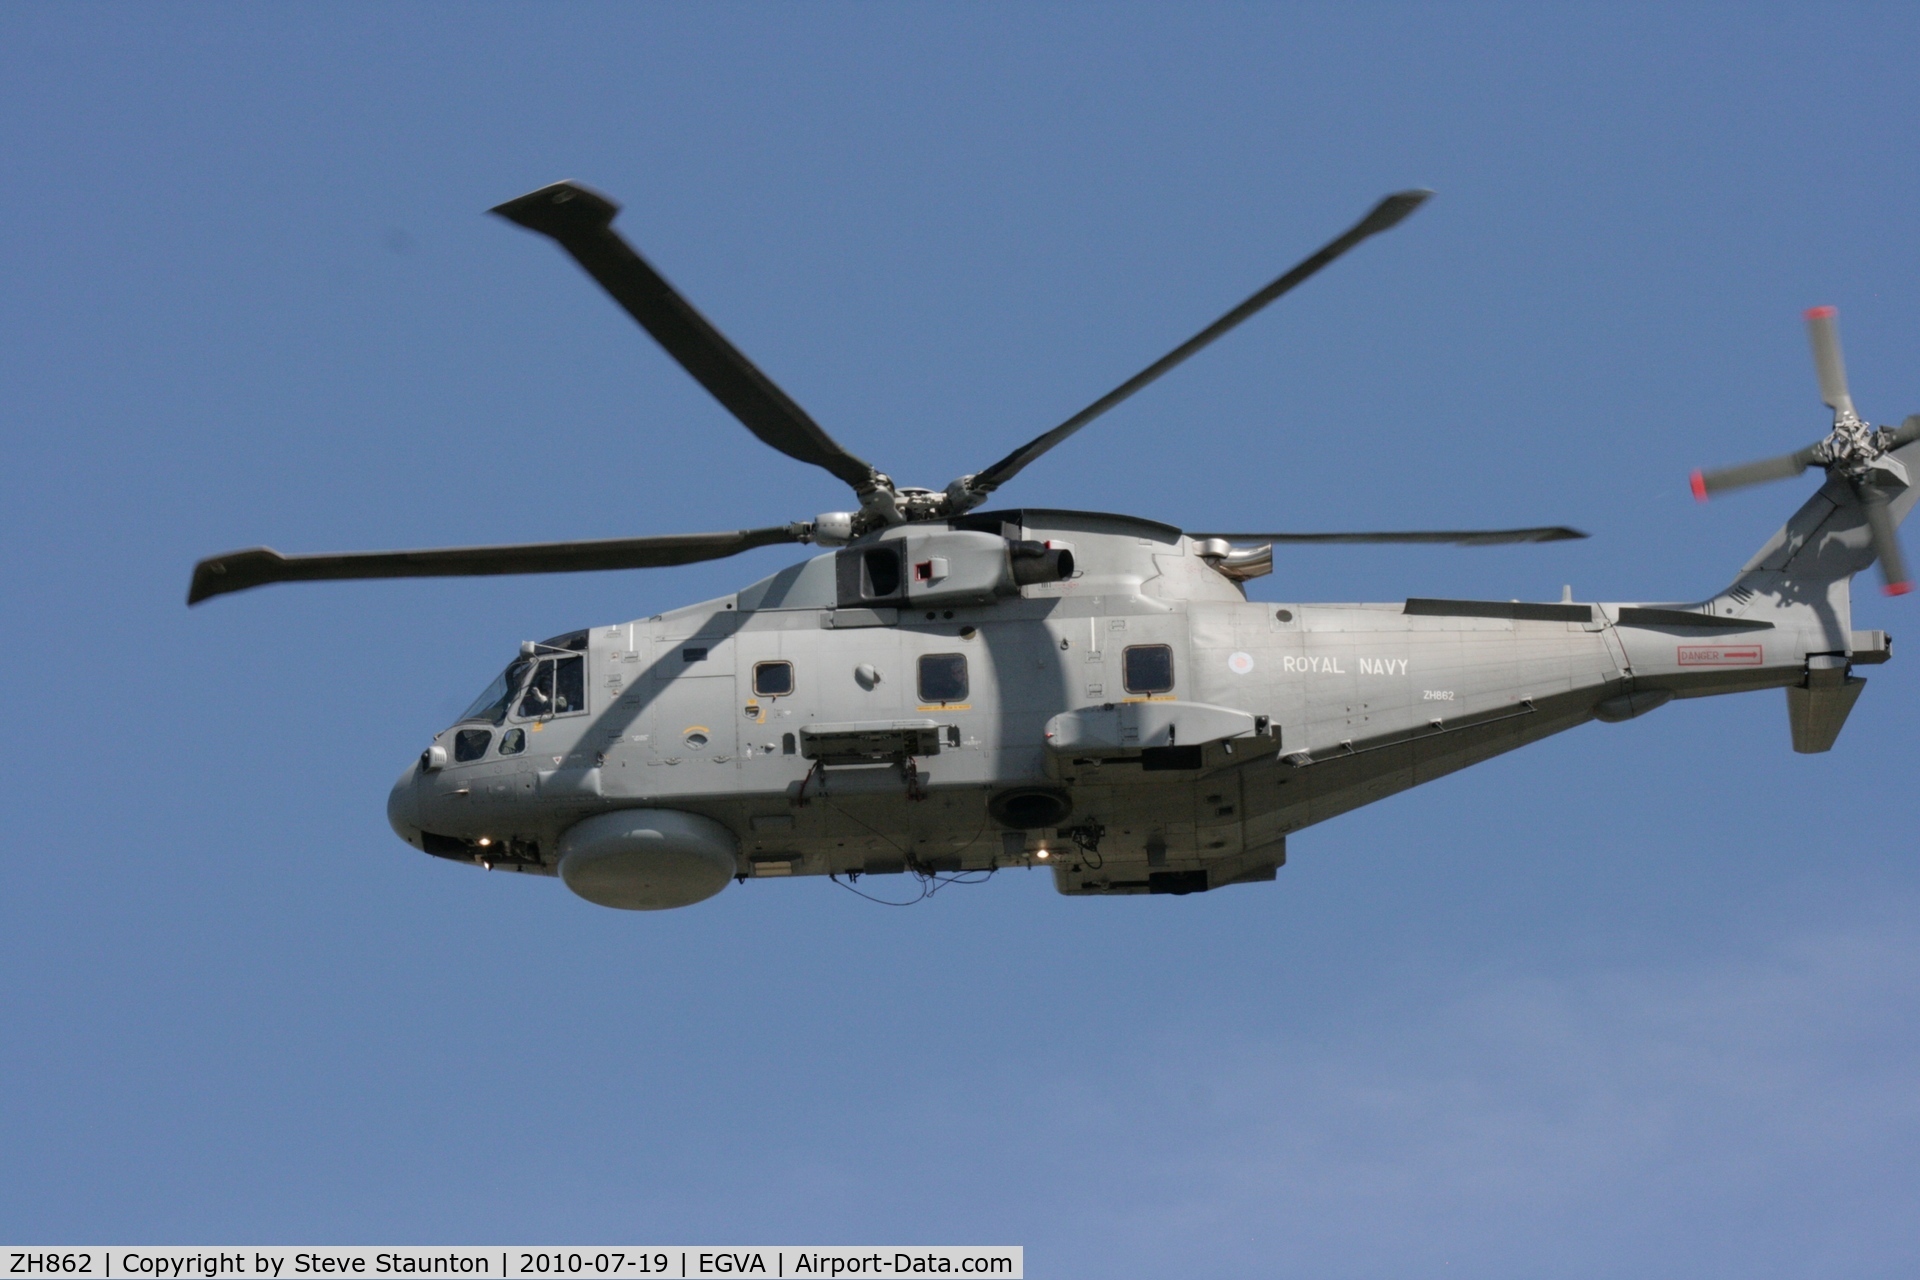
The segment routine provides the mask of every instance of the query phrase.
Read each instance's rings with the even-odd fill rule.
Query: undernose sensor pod
[[[717,894],[735,873],[737,842],[729,830],[713,820],[685,812],[653,809],[633,809],[598,815],[579,822],[562,835],[558,845],[560,877],[573,892],[597,905],[630,910],[656,910],[689,905]]]

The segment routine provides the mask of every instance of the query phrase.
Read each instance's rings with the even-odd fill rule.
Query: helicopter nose
[[[420,798],[418,785],[420,772],[418,764],[410,764],[401,774],[390,791],[387,807],[387,815],[391,827],[402,840],[417,849],[422,848],[422,830]]]

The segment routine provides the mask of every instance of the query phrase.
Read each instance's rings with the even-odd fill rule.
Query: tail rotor
[[[1836,308],[1822,305],[1804,313],[1823,400],[1833,411],[1833,428],[1825,438],[1793,453],[1718,470],[1693,472],[1690,481],[1695,498],[1703,502],[1714,494],[1797,476],[1817,464],[1831,477],[1844,480],[1863,509],[1887,595],[1904,595],[1912,589],[1889,504],[1910,482],[1904,465],[1891,452],[1920,438],[1920,415],[1909,416],[1900,427],[1873,427],[1859,416],[1850,397],[1838,334]]]

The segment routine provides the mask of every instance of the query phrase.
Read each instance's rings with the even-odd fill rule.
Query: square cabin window
[[[787,661],[768,661],[755,664],[753,675],[753,691],[756,696],[770,698],[792,695],[794,687],[793,664]]]
[[[1137,694],[1157,694],[1171,691],[1174,686],[1173,656],[1169,645],[1144,645],[1127,647],[1123,654],[1123,668],[1124,686],[1127,692]]]
[[[921,656],[918,663],[918,690],[920,702],[924,704],[965,702],[968,696],[969,688],[967,661],[965,654],[933,654]]]

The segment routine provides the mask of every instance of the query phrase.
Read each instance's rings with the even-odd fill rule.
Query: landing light
[[[489,837],[481,837],[477,840],[477,844],[482,848],[490,846],[492,842]]]
[[[1046,860],[1049,856],[1049,850],[1042,848],[1036,851],[1036,858],[1040,860]]]

